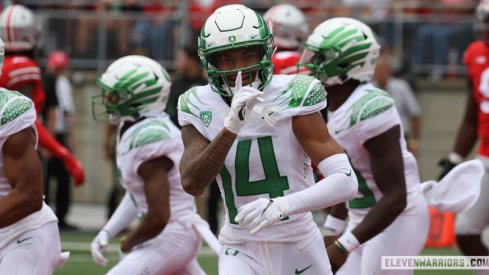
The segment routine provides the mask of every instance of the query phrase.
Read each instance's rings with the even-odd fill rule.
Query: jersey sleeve
[[[371,90],[353,105],[350,120],[350,124],[359,124],[358,127],[359,135],[362,144],[368,140],[385,132],[396,125],[401,125],[400,117],[396,108],[395,107],[393,99],[385,92],[380,90]]]
[[[0,137],[4,138],[19,132],[24,129],[33,125],[37,117],[33,102],[28,98],[17,92],[0,89]]]
[[[472,78],[476,73],[477,75],[476,66],[474,66],[474,58],[478,53],[480,47],[478,41],[474,42],[468,46],[463,55],[463,63],[465,64],[469,77]]]
[[[188,125],[192,125],[203,135],[206,131],[205,126],[200,118],[203,103],[199,97],[197,93],[197,87],[193,87],[180,96],[179,98],[177,107],[178,111],[178,121],[181,127]]]
[[[327,106],[326,99],[326,91],[320,81],[312,77],[304,75],[296,75],[289,83],[285,89],[274,101],[282,112],[288,113],[292,116],[296,116],[305,115],[317,112],[323,109]]]
[[[132,166],[133,171],[136,175],[138,169],[141,164],[149,160],[164,156],[169,156],[178,145],[178,141],[170,136],[170,130],[165,123],[151,122],[135,132],[130,144],[131,150],[135,150]]]

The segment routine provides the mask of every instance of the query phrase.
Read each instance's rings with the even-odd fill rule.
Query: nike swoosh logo
[[[32,237],[26,237],[28,238],[21,239],[17,239],[17,244],[21,244],[26,241],[30,239],[32,239]]]
[[[253,39],[257,37],[257,35],[254,35],[250,36],[251,39]]]
[[[348,173],[344,173],[346,174],[344,175],[351,176],[352,173],[351,168]]]
[[[335,131],[335,134],[337,134],[341,133],[344,129],[335,129],[334,133]]]
[[[295,271],[295,274],[301,274],[311,267],[313,266],[311,265],[301,270],[298,270],[296,267]]]

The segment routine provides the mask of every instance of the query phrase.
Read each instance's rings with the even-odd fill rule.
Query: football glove
[[[260,230],[265,227],[275,223],[287,216],[288,212],[289,205],[287,201],[284,197],[280,197],[273,199],[260,198],[241,207],[240,208],[236,217],[235,220],[240,225],[244,227],[248,228],[251,234],[256,234]]]
[[[227,115],[224,120],[224,127],[237,135],[240,130],[245,122],[250,116],[255,105],[259,102],[263,102],[262,92],[252,87],[248,86],[242,87],[242,81],[241,70],[237,75],[235,82],[235,85],[233,97],[231,104],[230,109]]]
[[[106,252],[110,238],[110,237],[109,233],[105,230],[101,230],[94,239],[91,244],[91,248],[92,260],[96,263],[102,266],[106,266],[108,262],[107,258],[105,258],[103,254]]]

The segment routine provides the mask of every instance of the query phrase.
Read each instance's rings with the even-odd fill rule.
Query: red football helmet
[[[55,50],[49,54],[47,64],[48,67],[54,69],[65,69],[68,67],[69,63],[69,58],[67,54],[63,51],[59,50]]]

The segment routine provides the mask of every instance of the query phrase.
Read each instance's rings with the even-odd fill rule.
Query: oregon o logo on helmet
[[[228,42],[235,42],[236,41],[236,37],[234,36],[229,36],[228,40],[230,41]]]

